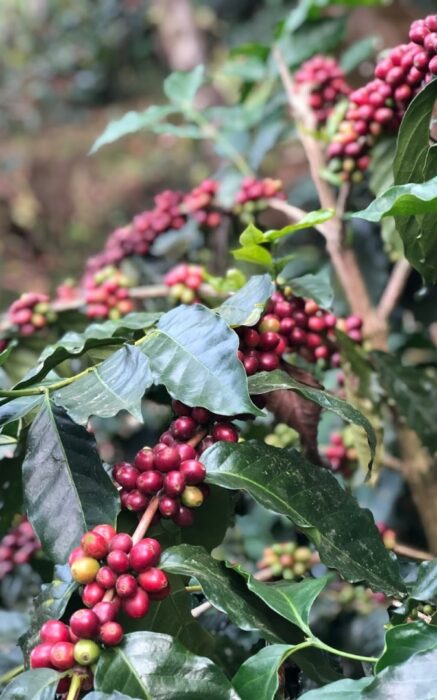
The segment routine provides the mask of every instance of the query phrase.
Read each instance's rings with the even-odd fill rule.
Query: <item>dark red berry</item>
[[[172,400],[172,407],[174,412],[179,416],[189,416],[191,415],[191,411],[192,409],[180,401],[176,400]]]
[[[129,558],[132,554],[132,552],[135,547],[133,547],[129,555],[121,550],[115,550],[109,553],[107,557],[107,563],[110,568],[117,574],[121,574],[127,572],[129,569]],[[100,580],[99,583],[103,584]]]
[[[159,507],[159,511],[164,518],[172,518],[177,513],[179,506],[179,502],[175,498],[168,496],[164,496],[160,498]]]
[[[206,470],[203,464],[196,460],[189,460],[182,462],[180,469],[185,478],[186,483],[189,485],[195,485],[204,480],[206,475]]]
[[[96,577],[96,582],[105,589],[110,589],[114,587],[116,582],[117,574],[113,569],[108,566],[102,566],[99,570]]]
[[[197,424],[195,420],[189,416],[181,416],[174,421],[171,426],[171,431],[175,438],[179,440],[187,440],[191,439],[194,435],[197,428]]]
[[[144,538],[134,545],[130,553],[130,565],[133,570],[137,572],[141,572],[152,566],[158,565],[161,554],[161,548],[158,541],[152,538]]]
[[[239,437],[237,429],[230,423],[216,423],[213,428],[212,433],[212,437],[215,441],[219,441],[238,442]]]
[[[50,657],[51,663],[57,670],[69,670],[74,664],[74,646],[71,642],[61,641],[54,644],[51,650]]]
[[[139,471],[132,466],[123,466],[116,471],[115,479],[120,486],[129,491],[135,489],[138,476],[139,476]]]
[[[39,644],[31,651],[30,656],[30,668],[53,668],[51,660],[51,656],[52,644],[47,642]]]
[[[201,407],[197,407],[192,409],[192,417],[197,423],[202,424],[207,424],[211,422],[214,418],[214,414],[208,410]]]
[[[105,587],[102,587],[97,581],[85,585],[82,594],[82,599],[84,604],[88,607],[92,607],[102,600],[105,593]],[[99,572],[102,570],[100,568]]]
[[[180,527],[190,527],[194,522],[194,514],[191,509],[184,506],[180,506],[178,511],[173,517],[173,522]]]
[[[180,462],[180,457],[179,452],[176,447],[172,447],[166,446],[164,449],[160,450],[158,454],[155,455],[155,464],[157,469],[164,472],[168,472],[179,468]],[[186,420],[181,418],[180,420]]]
[[[266,332],[261,334],[260,339],[259,346],[262,350],[267,351],[274,350],[277,346],[280,340],[280,337],[278,333],[270,332]]]
[[[122,608],[125,613],[129,616],[133,618],[140,618],[146,615],[148,611],[149,607],[149,600],[148,596],[146,592],[139,587],[134,596],[130,598],[127,598],[122,601]]]
[[[148,496],[146,496],[137,489],[128,494],[125,501],[127,509],[132,511],[137,512],[145,510],[149,502]]]
[[[106,555],[108,551],[108,544],[103,536],[95,532],[90,531],[83,536],[81,540],[81,546],[84,551],[86,555],[92,557],[96,559],[103,559]]]
[[[85,608],[77,611],[70,617],[70,627],[72,632],[80,639],[92,639],[97,637],[100,627],[100,621],[97,615],[91,610]]]
[[[259,359],[258,357],[259,365],[259,371],[273,371],[279,367],[279,359],[278,355],[273,352],[264,352],[259,354]]]
[[[257,331],[252,328],[245,328],[243,332],[242,337],[243,341],[247,347],[252,348],[256,348],[258,345],[260,340],[260,336]]]
[[[145,447],[137,453],[134,462],[135,467],[142,472],[152,470],[154,469],[154,456],[153,452],[150,447]]]
[[[108,621],[103,624],[100,629],[100,641],[107,646],[116,646],[120,644],[123,638],[123,628],[118,622]]]
[[[112,551],[116,550],[120,550],[126,553],[129,553],[132,547],[132,538],[126,533],[118,533],[112,538],[109,546],[109,550]]]
[[[156,494],[162,487],[164,480],[163,474],[157,471],[147,471],[149,472],[144,472],[138,477],[137,484],[138,489],[142,492],[146,494],[151,495]]]
[[[186,484],[185,476],[182,471],[172,471],[167,473],[164,479],[164,491],[167,496],[172,496],[172,497],[180,495],[184,489]]]
[[[69,631],[67,625],[60,621],[56,620],[49,620],[42,625],[39,635],[42,642],[53,644],[59,642],[65,642],[69,641]]]
[[[161,570],[157,568],[153,567],[138,575],[138,581],[139,585],[148,593],[153,593],[161,590],[167,587],[168,583],[168,579],[165,573]]]
[[[127,598],[131,597],[136,594],[137,588],[137,583],[135,577],[130,574],[123,574],[117,578],[116,585],[116,589],[117,595],[121,598]]]
[[[117,614],[118,610],[118,606],[112,602],[107,601],[103,601],[94,606],[93,611],[99,619],[101,624],[114,620]]]
[[[182,443],[177,445],[177,447],[181,461],[183,461],[196,458],[196,450],[190,445],[186,443]]]

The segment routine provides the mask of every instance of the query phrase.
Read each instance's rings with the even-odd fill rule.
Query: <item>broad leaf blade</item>
[[[417,621],[395,626],[387,631],[385,639],[385,650],[374,668],[377,673],[381,672],[384,668],[402,663],[406,661],[415,654],[431,650],[437,648],[437,632],[434,626],[425,623],[421,621]]]
[[[418,567],[416,580],[413,584],[409,586],[409,593],[411,598],[418,601],[425,602],[437,603],[437,559],[424,562]]]
[[[186,72],[174,72],[168,76],[164,82],[164,93],[172,103],[184,109],[192,106],[195,97],[204,80],[204,66],[198,65],[192,71]]]
[[[4,425],[11,422],[19,419],[27,415],[31,411],[37,407],[43,402],[43,395],[37,395],[35,396],[24,396],[18,397],[0,406],[0,425]]]
[[[129,111],[121,118],[110,122],[101,135],[95,141],[89,153],[93,154],[103,146],[112,143],[121,138],[129,134],[135,133],[146,128],[151,128],[157,124],[165,117],[178,111],[176,107],[172,105],[154,106],[154,105],[142,112]]]
[[[98,366],[94,367],[84,376],[70,384],[53,392],[53,397],[56,404],[63,407],[69,414],[75,422],[85,425],[91,415],[102,417],[111,417],[115,415],[121,410],[126,410],[142,422],[141,401],[147,388],[151,386],[153,382],[152,374],[148,360],[145,356],[137,347],[126,345]]]
[[[269,274],[253,276],[246,285],[219,306],[215,310],[226,322],[229,326],[253,326],[258,322],[267,301],[274,292],[274,286]]]
[[[260,245],[245,245],[245,246],[231,251],[236,260],[240,260],[269,268],[273,265],[273,259],[271,254],[267,249]]]
[[[242,665],[234,677],[232,682],[235,689],[240,695],[241,700],[254,700],[254,698],[265,700],[275,700],[277,691],[279,687],[279,670],[288,657],[293,653],[294,646],[276,644],[267,646],[254,655],[248,658]]]
[[[410,183],[391,187],[378,197],[365,209],[354,213],[353,217],[364,219],[368,221],[377,222],[388,216],[395,216],[397,217],[421,215],[427,213],[437,213],[437,176],[421,184]]]
[[[336,568],[343,577],[353,582],[363,580],[373,588],[389,595],[405,589],[397,564],[385,549],[370,512],[360,508],[354,498],[341,488],[334,476],[327,470],[319,468],[307,461],[295,450],[281,450],[253,442],[247,442],[242,444],[218,443],[210,448],[201,457],[207,469],[207,481],[231,489],[243,489],[266,508],[290,518],[315,544],[323,561],[327,566]]]
[[[149,359],[156,383],[165,385],[172,397],[183,401],[190,406],[201,406],[221,415],[231,415],[245,413],[260,414],[258,410],[251,401],[248,392],[246,375],[243,367],[237,357],[238,337],[220,316],[206,308],[198,304],[191,306],[180,306],[165,314],[161,319],[156,330],[152,331],[139,347]]]
[[[310,212],[309,212],[299,221],[295,224],[291,224],[279,230],[275,230],[267,231],[264,235],[264,242],[271,242],[275,241],[306,228],[312,228],[329,220],[333,217],[335,213],[333,209],[322,209]]]
[[[117,492],[99,459],[93,437],[83,428],[72,422],[65,413],[46,400],[29,432],[26,455],[23,465],[23,478],[26,509],[30,520],[43,546],[45,553],[57,563],[64,563],[72,549],[79,544],[81,536],[88,530],[101,523],[114,523],[119,507]]]
[[[331,283],[330,274],[328,269],[324,268],[316,274],[308,274],[295,278],[287,279],[287,283],[291,286],[292,290],[295,295],[315,300],[323,309],[330,309],[333,303],[334,295]]]
[[[16,677],[4,690],[1,696],[3,700],[53,700],[55,697],[55,691],[61,675],[58,671],[42,668],[27,671]]]

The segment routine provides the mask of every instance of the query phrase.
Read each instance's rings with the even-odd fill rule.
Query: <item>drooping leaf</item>
[[[60,619],[64,613],[70,598],[79,585],[72,579],[69,564],[55,567],[53,581],[48,584],[43,584],[39,593],[34,602],[34,609],[28,630],[20,639],[20,645],[26,658],[34,646],[39,643],[39,633],[42,626],[48,619]]]
[[[368,697],[365,692],[372,682],[372,677],[364,677],[358,680],[346,679],[338,681],[322,688],[309,691],[300,697],[304,700],[363,700]]]
[[[126,410],[142,422],[141,401],[146,389],[152,385],[153,379],[148,359],[137,347],[125,345],[101,364],[91,368],[85,375],[72,383],[53,392],[53,398],[56,404],[63,407],[69,414],[75,422],[85,425],[91,415],[102,417],[110,417],[115,415],[121,410]]]
[[[217,443],[201,455],[207,470],[207,481],[231,489],[243,489],[265,507],[289,518],[315,543],[322,560],[327,566],[336,568],[343,577],[351,581],[367,581],[372,588],[390,595],[398,591],[405,591],[405,586],[400,576],[397,564],[384,547],[370,512],[360,508],[354,498],[342,489],[331,473],[308,462],[293,449],[282,450],[250,441],[241,444]]]
[[[288,225],[280,230],[272,230],[265,233],[263,237],[264,242],[273,242],[301,230],[314,227],[331,219],[334,215],[334,210],[330,209],[321,209],[315,211],[309,212],[299,221],[297,223]]]
[[[232,688],[224,673],[207,658],[196,656],[187,651],[181,644],[168,635],[148,632],[138,632],[126,635],[120,646],[104,650],[98,662],[95,677],[95,689],[107,692],[118,690],[132,697],[147,700],[227,700],[238,700],[238,696]]]
[[[295,391],[305,398],[316,403],[320,406],[335,413],[348,423],[352,423],[361,427],[366,431],[371,457],[373,458],[376,446],[376,438],[374,430],[369,421],[354,407],[343,400],[325,391],[305,385],[280,370],[258,373],[249,377],[249,387],[250,393],[256,395],[280,389],[291,389]]]
[[[315,300],[323,309],[330,309],[332,305],[334,296],[330,278],[330,274],[328,268],[324,268],[315,274],[307,274],[300,277],[289,278],[285,281],[291,286],[292,290],[295,295]]]
[[[36,395],[32,396],[20,396],[0,406],[0,425],[5,425],[13,421],[20,419],[41,404],[43,397],[42,395]]]
[[[183,109],[185,109],[192,106],[195,97],[204,80],[204,66],[198,65],[192,71],[184,72],[174,72],[168,76],[164,82],[164,93],[172,103]]]
[[[437,648],[437,630],[433,626],[419,620],[413,622],[394,626],[386,632],[384,652],[376,664],[375,669],[377,673],[381,672],[384,668],[402,663],[406,661],[415,654],[431,650]]]
[[[218,414],[229,415],[244,413],[260,414],[258,410],[251,401],[248,392],[246,375],[243,367],[237,357],[238,337],[219,315],[200,305],[180,306],[165,314],[161,319],[156,330],[152,331],[139,347],[148,358],[153,372],[155,383],[164,385],[173,398],[178,399],[191,406],[202,406]]]
[[[251,277],[247,284],[220,305],[215,310],[226,322],[229,326],[251,326],[256,324],[262,313],[266,302],[274,291],[274,286],[270,276],[266,274]]]
[[[241,666],[232,681],[234,688],[239,694],[241,700],[253,700],[257,698],[264,700],[275,700],[279,685],[279,670],[289,656],[293,654],[294,647],[289,645],[274,644],[265,647],[255,654],[249,657]]]
[[[46,399],[29,431],[26,454],[23,466],[23,480],[26,511],[47,555],[57,563],[64,563],[72,549],[79,544],[81,536],[88,530],[101,523],[114,523],[119,507],[118,494],[102,465],[97,452],[94,438],[83,428],[73,423],[63,410],[59,409]]]
[[[415,582],[409,586],[408,585],[410,597],[416,601],[425,602],[437,603],[437,559],[435,559],[430,561],[422,562],[418,568]]]
[[[55,691],[61,675],[58,671],[44,668],[39,668],[24,672],[11,681],[1,694],[2,700],[53,700],[55,697]]]
[[[121,138],[129,134],[135,133],[143,129],[152,127],[160,122],[164,118],[180,110],[173,105],[167,105],[157,106],[153,105],[142,112],[131,111],[125,114],[121,118],[110,122],[101,135],[95,141],[89,153],[93,154],[103,146],[112,143]]]
[[[428,213],[437,213],[437,176],[420,184],[410,183],[391,187],[382,194],[372,201],[366,209],[356,212],[352,216],[356,218],[361,218],[368,221],[379,222],[384,218],[390,216],[413,216]]]
[[[433,372],[421,367],[405,367],[398,358],[390,354],[379,352],[372,355],[378,372],[379,381],[389,397],[396,402],[397,409],[407,423],[417,434],[424,445],[433,453],[437,450],[437,435],[435,427],[437,420],[437,375]]]

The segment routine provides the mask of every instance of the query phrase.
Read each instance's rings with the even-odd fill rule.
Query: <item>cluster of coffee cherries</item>
[[[329,598],[331,602],[337,603],[338,607],[338,612],[353,612],[362,615],[369,615],[378,606],[383,605],[387,606],[387,598],[382,592],[373,592],[371,589],[361,585],[354,585],[338,580],[329,585],[322,595]]]
[[[377,522],[376,524],[379,532],[381,536],[385,547],[390,550],[394,548],[396,544],[397,540],[396,532],[385,523],[383,522]]]
[[[181,207],[182,211],[190,215],[201,225],[209,229],[213,229],[220,225],[222,218],[222,214],[214,204],[214,200],[218,189],[219,183],[212,179],[205,179],[196,187],[190,192],[185,195]]]
[[[274,428],[272,432],[265,436],[264,441],[268,445],[279,448],[285,448],[290,447],[297,443],[299,439],[299,433],[285,423],[278,423]]]
[[[297,92],[308,91],[308,104],[315,116],[317,128],[323,128],[339,101],[350,94],[351,90],[345,79],[345,75],[335,58],[321,55],[317,55],[302,64],[301,68],[295,73],[294,79]]]
[[[16,568],[29,562],[37,552],[41,549],[41,545],[33,530],[31,524],[24,517],[16,526],[12,527],[0,541],[0,581],[2,580]]]
[[[142,513],[148,506],[153,497],[159,496],[159,504],[156,519],[163,518],[173,520],[180,528],[192,525],[194,518],[194,509],[200,507],[208,494],[208,486],[203,483],[206,475],[206,470],[199,458],[202,452],[213,443],[221,440],[235,442],[239,439],[238,431],[232,423],[202,408],[191,408],[178,401],[173,401],[173,408],[177,416],[168,429],[160,437],[158,442],[153,448],[145,447],[137,453],[133,463],[123,462],[115,464],[113,468],[113,478],[120,487],[120,497],[123,507],[133,512]]]
[[[240,188],[235,197],[235,203],[233,207],[233,212],[237,215],[243,223],[248,223],[252,221],[257,213],[267,208],[269,199],[274,198],[285,199],[285,195],[283,191],[283,185],[281,180],[269,178],[260,179],[250,176],[243,179]]]
[[[343,329],[353,341],[358,343],[362,341],[362,320],[354,314],[345,319],[338,319],[334,314],[321,309],[314,300],[294,296],[289,289],[283,292],[277,291],[272,296],[261,319],[254,328],[244,328],[236,329],[240,339],[238,355],[249,376],[259,371],[273,371],[279,367],[281,357],[287,353],[296,353],[312,364],[321,360],[330,362],[332,366],[337,366],[340,359],[335,337],[335,328]]]
[[[170,296],[175,300],[183,304],[190,304],[199,301],[199,291],[201,286],[205,280],[205,272],[203,267],[191,264],[181,263],[173,268],[165,275],[164,280],[165,284],[170,288]]]
[[[323,453],[329,463],[330,469],[335,473],[339,473],[346,479],[351,478],[358,468],[358,454],[356,449],[352,444],[346,432],[344,434],[335,432],[330,435],[330,444],[323,449]]]
[[[300,579],[308,573],[311,567],[313,554],[311,550],[305,546],[299,546],[293,541],[277,543],[270,547],[264,549],[261,560],[257,564],[257,569],[269,569],[271,573],[272,578],[282,578],[286,580],[291,580]]]
[[[30,653],[30,667],[35,668],[47,667],[63,671],[79,672],[85,676],[82,688],[86,690],[92,688],[92,675],[90,667],[96,663],[101,653],[102,646],[115,646],[121,643],[124,629],[116,619],[120,611],[129,617],[137,619],[146,616],[151,601],[161,601],[170,594],[170,586],[166,575],[158,566],[161,554],[161,547],[158,540],[148,537],[137,540],[126,533],[117,533],[111,525],[99,525],[84,535],[79,546],[71,552],[69,559],[72,578],[81,585],[81,596],[84,607],[77,610],[71,615],[68,624],[57,620],[47,620],[40,630],[40,642]],[[62,688],[58,687],[57,693],[68,691],[70,679],[61,679]]]
[[[116,320],[129,313],[134,310],[134,303],[130,296],[130,281],[121,271],[112,266],[107,266],[86,280],[85,285],[86,314],[89,318],[96,319],[108,319]]]
[[[437,15],[430,15],[424,19],[415,21],[411,26],[409,36],[411,42],[394,47],[375,67],[374,79],[364,86],[351,93],[345,119],[340,123],[338,131],[328,149],[331,170],[339,173],[341,178],[346,181],[359,182],[369,165],[370,159],[369,152],[379,136],[384,133],[396,133],[407,107],[424,84],[437,74]]]
[[[21,295],[20,298],[13,302],[9,308],[8,313],[8,319],[11,324],[16,327],[19,335],[24,336],[29,336],[44,328],[56,320],[56,314],[51,308],[49,302],[49,297],[44,294],[29,292]]]

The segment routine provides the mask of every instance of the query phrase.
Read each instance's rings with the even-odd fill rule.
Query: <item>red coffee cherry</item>
[[[148,611],[149,607],[149,600],[148,596],[146,592],[139,587],[134,596],[122,600],[122,608],[125,613],[129,616],[133,618],[140,618],[146,615]]]
[[[104,538],[108,545],[113,537],[116,535],[116,531],[112,525],[106,524],[102,524],[93,528],[93,532],[99,534]]]
[[[93,611],[98,618],[101,624],[103,625],[108,622],[114,620],[117,614],[119,606],[117,603],[107,601],[103,601],[98,603],[94,606]]]
[[[182,462],[180,469],[185,478],[186,483],[189,485],[195,485],[204,480],[206,475],[206,470],[203,464],[199,461],[193,459]]]
[[[216,441],[221,441],[238,442],[239,437],[238,432],[234,426],[230,423],[216,423],[212,430],[212,438]]]
[[[145,447],[138,452],[135,458],[134,463],[135,467],[142,472],[143,472],[155,469],[154,460],[154,455],[150,447]]]
[[[50,660],[53,667],[59,670],[69,670],[74,664],[74,646],[71,642],[61,641],[54,644],[52,647],[50,655]]]
[[[174,437],[178,439],[183,441],[191,439],[194,435],[197,429],[197,424],[195,420],[189,416],[181,416],[174,421],[171,426],[171,431]]]
[[[177,513],[173,517],[173,522],[180,527],[189,527],[193,525],[194,521],[194,514],[191,509],[184,506],[180,506]]]
[[[123,638],[123,628],[118,622],[108,621],[101,626],[100,631],[100,641],[107,646],[116,646],[120,644]]]
[[[165,446],[165,447],[155,454],[155,464],[157,469],[164,472],[168,472],[179,468],[180,462],[180,457],[179,452],[176,447]],[[179,418],[178,421],[187,420],[193,420],[190,418]]]
[[[70,617],[70,627],[72,632],[80,639],[92,639],[97,637],[100,627],[100,621],[97,615],[91,610],[85,608],[77,611]]]
[[[103,587],[97,582],[93,582],[86,585],[83,590],[82,595],[82,599],[84,603],[87,607],[92,607],[102,600],[105,593],[105,587]],[[101,570],[100,568],[99,574]]]
[[[109,551],[119,550],[129,554],[133,544],[132,539],[127,533],[117,533],[111,540],[109,546]]]
[[[196,450],[190,445],[186,443],[180,443],[176,445],[178,450],[181,462],[187,460],[196,458]]]
[[[140,573],[144,571],[149,567],[157,565],[159,562],[161,554],[161,548],[157,540],[150,538],[144,538],[134,545],[130,553],[129,559],[131,568],[135,571]]]
[[[180,495],[184,489],[186,484],[186,480],[181,466],[181,471],[171,471],[167,473],[164,479],[164,491],[167,496],[174,497]]]
[[[110,568],[117,574],[121,574],[126,573],[129,569],[129,558],[132,554],[132,552],[135,548],[135,546],[131,549],[130,555],[120,550],[115,550],[108,553],[107,559],[107,563]],[[100,585],[103,585],[102,581]]]
[[[139,475],[139,471],[132,466],[126,465],[113,470],[113,474],[115,479],[118,484],[122,486],[126,490],[131,491],[136,488],[137,479]]]
[[[182,402],[178,400],[173,399],[171,403],[173,411],[179,416],[190,416],[192,411],[191,407],[188,406]]]
[[[123,574],[117,578],[116,585],[116,590],[117,594],[121,599],[128,598],[134,596],[138,588],[136,578],[130,574]]]
[[[139,573],[138,580],[139,585],[147,592],[150,593],[154,593],[163,589],[168,586],[168,580],[166,574],[162,570],[152,567],[140,574]]]
[[[146,509],[150,499],[137,489],[128,493],[128,494],[125,500],[126,509],[136,512],[142,511]]]
[[[98,572],[96,578],[97,584],[107,590],[113,588],[117,579],[117,572],[108,566],[102,566]],[[115,562],[115,566],[124,566],[125,561],[122,557],[120,564],[119,562],[119,556],[114,557]],[[115,551],[121,551],[120,549]]]
[[[86,556],[85,553],[81,547],[75,547],[71,552],[68,558],[68,564],[71,566],[73,563],[75,561]]]
[[[140,491],[148,495],[152,495],[157,493],[162,487],[164,482],[164,478],[161,472],[155,471],[148,471],[140,474],[137,481],[137,486]]]
[[[87,556],[93,557],[96,559],[102,559],[107,555],[108,551],[108,544],[103,536],[95,532],[90,531],[83,536],[81,540],[81,546]]]
[[[264,352],[259,354],[258,363],[259,361],[259,371],[273,371],[279,367],[279,359],[278,355],[272,352]]]
[[[42,642],[53,644],[59,642],[69,641],[69,631],[67,625],[60,621],[56,620],[49,620],[42,625],[39,635]]]
[[[207,424],[211,422],[214,418],[214,414],[208,410],[204,408],[200,407],[196,407],[192,409],[192,417],[197,423],[202,424]]]
[[[176,499],[169,496],[164,496],[160,498],[159,507],[159,511],[161,515],[165,518],[172,518],[177,512],[179,505],[178,501]]]
[[[31,652],[29,660],[31,668],[53,668],[51,658],[52,643],[45,642],[37,645]]]

